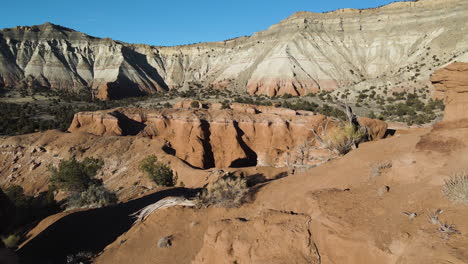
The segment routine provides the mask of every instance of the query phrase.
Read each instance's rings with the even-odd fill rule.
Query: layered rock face
[[[124,108],[97,112],[82,112],[76,114],[68,131],[75,132],[79,131],[100,135],[137,135],[149,137],[157,137],[166,141],[165,151],[176,156],[197,168],[218,168],[256,166],[278,166],[282,167],[289,164],[311,165],[323,162],[332,154],[327,151],[316,149],[316,144],[313,133],[308,129],[314,128],[318,131],[333,128],[337,122],[325,116],[311,112],[277,108],[236,104],[232,104],[233,110],[191,109],[186,108],[153,110],[141,109],[128,109]],[[368,127],[373,139],[378,139],[383,137],[387,128],[386,123],[378,120],[360,119],[362,125]]]
[[[431,80],[437,91],[443,92],[445,97],[446,106],[444,116],[444,121],[454,121],[459,119],[468,118],[468,77],[468,63],[457,62],[437,71],[431,76]]]
[[[430,133],[424,136],[418,144],[418,149],[448,153],[465,147],[466,138],[468,138],[468,63],[457,62],[449,65],[437,71],[431,76],[431,80],[437,91],[443,93],[445,104],[444,119],[436,124]]]
[[[251,94],[279,95],[283,94],[302,95],[320,90],[330,90],[373,80],[392,84],[409,82],[408,78],[418,73],[415,82],[425,82],[433,68],[465,55],[468,49],[468,30],[465,22],[468,18],[468,3],[463,0],[423,0],[415,2],[394,3],[380,8],[364,10],[347,9],[321,14],[305,12],[299,12],[264,31],[245,37],[219,42],[170,47],[158,47],[128,44],[108,39],[101,39],[48,23],[38,26],[5,29],[0,31],[0,86],[42,86],[57,89],[80,89],[91,86],[96,96],[103,99],[139,95],[165,90],[200,86],[245,90]]]

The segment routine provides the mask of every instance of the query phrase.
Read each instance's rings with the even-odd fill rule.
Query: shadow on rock
[[[97,253],[103,250],[105,247],[131,228],[134,219],[130,215],[147,206],[169,196],[184,196],[191,199],[198,191],[184,188],[175,188],[165,190],[137,199],[124,203],[108,207],[94,209],[73,213],[62,218],[50,226],[30,241],[18,251],[22,263],[66,263],[66,256],[80,252],[92,252]]]

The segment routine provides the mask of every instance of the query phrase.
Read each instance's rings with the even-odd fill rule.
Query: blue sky
[[[4,0],[1,6],[0,28],[13,27],[19,25],[34,25],[41,24],[47,21],[64,26],[98,37],[107,37],[131,43],[142,43],[154,45],[172,45],[185,44],[209,41],[218,41],[244,35],[250,35],[254,32],[263,30],[298,11],[324,12],[341,8],[363,8],[374,7],[393,2],[389,0],[328,0],[324,1],[304,0],[237,0],[233,1],[221,0],[152,0],[131,0],[127,1],[115,0],[83,0],[79,1],[63,0]]]

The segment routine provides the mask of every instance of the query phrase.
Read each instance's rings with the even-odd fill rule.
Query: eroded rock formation
[[[438,70],[431,76],[431,80],[437,91],[444,93],[446,107],[444,114],[444,121],[454,121],[460,119],[464,119],[468,118],[468,63],[461,62],[457,62],[451,64],[444,68]]]
[[[91,133],[97,135],[136,135],[164,139],[167,143],[165,147],[166,152],[176,156],[197,168],[216,168],[257,166],[268,166],[281,167],[288,163],[292,164],[311,165],[321,163],[331,155],[324,150],[318,150],[311,128],[320,131],[327,128],[332,128],[337,121],[320,114],[306,111],[296,111],[288,109],[238,104],[232,104],[233,110],[191,109],[187,108],[152,110],[124,108],[104,111],[77,113],[68,131],[75,132],[79,131]],[[387,127],[385,122],[366,118],[362,118],[358,121],[368,129],[372,139],[381,139],[385,134]]]

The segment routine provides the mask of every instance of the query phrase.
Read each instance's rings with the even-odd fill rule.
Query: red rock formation
[[[387,131],[389,125],[385,122],[380,120],[363,117],[358,117],[358,122],[361,126],[366,127],[369,134],[371,140],[377,140],[382,139],[385,135]]]
[[[313,133],[307,128],[322,129],[328,124],[329,129],[337,122],[322,115],[306,111],[296,111],[288,109],[240,104],[233,104],[229,110],[195,109],[168,109],[154,110],[132,109],[122,109],[94,112],[84,112],[76,114],[69,129],[70,132],[80,131],[98,135],[136,135],[161,138],[168,142],[166,150],[193,166],[200,168],[224,167],[264,166],[283,166],[290,163],[296,164],[300,160],[310,165],[322,162],[323,155],[328,156],[323,150],[319,151],[313,150],[315,143]],[[367,127],[373,139],[383,138],[387,127],[385,122],[371,119],[360,118],[362,125]],[[306,149],[307,154],[302,153]],[[179,105],[184,106],[185,102]],[[300,157],[305,155],[309,157]]]
[[[446,106],[444,116],[444,121],[454,121],[458,119],[468,118],[468,96],[468,63],[457,62],[449,65],[448,66],[437,71],[431,76],[431,80],[437,91],[444,93]]]
[[[427,150],[448,153],[452,152],[465,146],[466,138],[468,138],[468,63],[457,62],[450,65],[437,71],[431,76],[431,80],[437,91],[442,92],[444,97],[445,105],[444,117],[442,121],[434,125],[432,131],[423,137],[417,145],[420,150]],[[457,133],[453,133],[453,129],[457,129]]]

